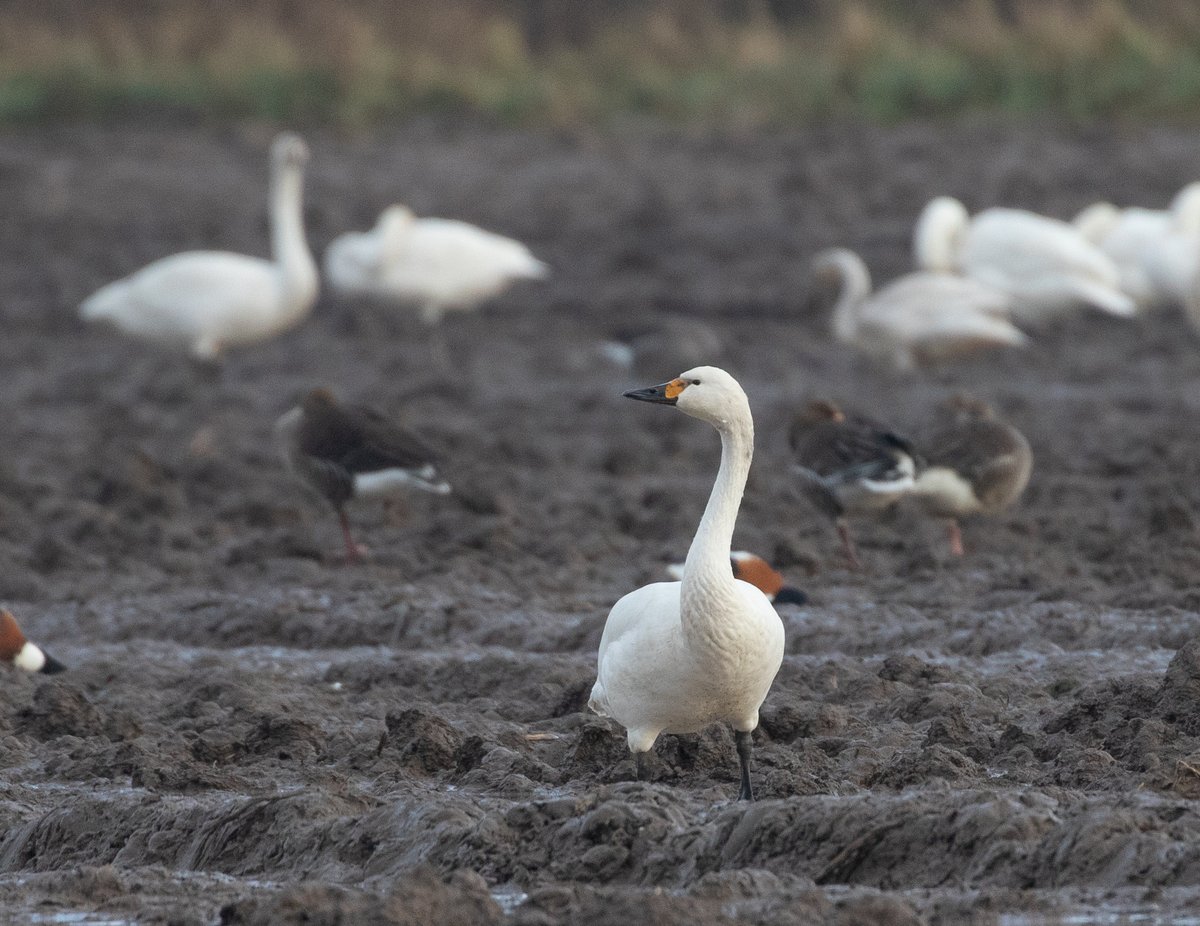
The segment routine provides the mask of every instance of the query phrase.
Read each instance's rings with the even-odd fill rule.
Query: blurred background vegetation
[[[633,113],[687,122],[756,126],[844,117],[885,121],[986,111],[1043,113],[1082,122],[1104,119],[1200,121],[1200,3],[1195,0],[434,0],[427,2],[365,0],[0,0],[0,124],[83,118],[265,118],[297,124],[330,122],[353,128],[417,112],[470,112],[505,121],[559,125],[592,124]]]

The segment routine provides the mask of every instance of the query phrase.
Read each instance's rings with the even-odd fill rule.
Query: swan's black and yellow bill
[[[675,405],[679,395],[683,392],[687,385],[686,381],[677,378],[669,382],[652,387],[627,391],[622,396],[637,400],[661,404]]]

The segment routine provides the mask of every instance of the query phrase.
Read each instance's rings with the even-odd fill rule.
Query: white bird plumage
[[[1166,210],[1132,207],[1121,209],[1108,202],[1097,203],[1082,211],[1074,220],[1075,227],[1109,256],[1119,269],[1122,289],[1144,309],[1167,305],[1183,306],[1193,320],[1200,323],[1200,182],[1183,187]]]
[[[1117,316],[1131,316],[1137,311],[1134,301],[1120,290],[1120,275],[1114,263],[1070,224],[1021,209],[987,208],[972,218],[960,201],[946,196],[934,198],[923,210],[916,226],[914,244],[916,263],[925,270],[963,274],[1011,296],[1014,320],[1036,322],[1059,316],[1081,306],[1091,306]]]
[[[395,205],[385,209],[371,231],[343,233],[328,246],[324,256],[325,277],[333,290],[349,295],[363,295],[421,307],[423,319],[430,324],[438,322],[446,311],[471,309],[504,291],[514,280],[546,278],[548,266],[535,258],[524,244],[455,219],[417,218],[407,207]]]
[[[318,287],[317,269],[305,238],[302,214],[303,168],[309,155],[301,138],[286,133],[277,138],[271,148],[271,213],[272,261],[235,253],[214,251],[186,252],[160,259],[129,276],[102,287],[83,302],[79,313],[86,320],[106,320],[126,333],[169,346],[189,349],[197,358],[214,359],[224,348],[260,342],[286,330],[306,318],[316,299]]]
[[[628,745],[640,761],[661,733],[691,733],[717,722],[729,722],[735,731],[742,777],[741,798],[752,799],[749,772],[751,733],[758,725],[759,709],[780,667],[784,649],[784,626],[768,598],[756,586],[734,578],[730,566],[731,540],[753,453],[753,420],[745,394],[733,376],[715,367],[698,367],[662,386],[626,393],[631,398],[670,404],[716,428],[721,438],[721,461],[714,486],[685,562],[682,581],[649,584],[622,597],[610,610],[599,646],[596,681],[588,704],[596,713],[613,718],[626,728]]]
[[[872,295],[870,273],[860,257],[849,249],[837,248],[819,253],[813,264],[817,277],[840,287],[832,318],[833,333],[838,340],[855,345],[874,357],[891,360],[900,369],[910,369],[919,362],[934,362],[983,348],[1027,345],[1028,338],[1008,320],[1010,301],[1007,295],[973,280],[947,273],[923,272],[911,273],[890,282]]]

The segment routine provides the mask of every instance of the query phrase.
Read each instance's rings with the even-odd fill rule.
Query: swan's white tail
[[[516,271],[516,276],[527,279],[542,280],[548,278],[550,271],[550,267],[545,263],[530,256],[527,261],[520,267]]]
[[[124,302],[123,295],[123,287],[119,282],[105,285],[83,301],[80,307],[80,317],[87,321],[115,318]]]
[[[1005,321],[997,319],[988,319],[996,323],[985,327],[980,333],[993,339],[995,343],[1016,347],[1027,347],[1031,340],[1024,332]]]
[[[610,716],[606,694],[598,678],[593,687],[588,704],[588,708],[601,717],[606,717]]]
[[[1089,305],[1115,316],[1124,317],[1134,317],[1137,313],[1137,306],[1135,301],[1126,294],[1104,286],[1086,281],[1079,280],[1074,282],[1073,287],[1080,300]]]

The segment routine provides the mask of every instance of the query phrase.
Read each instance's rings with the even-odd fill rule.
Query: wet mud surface
[[[951,192],[976,207],[1002,201],[1066,217],[1097,198],[1157,205],[1200,172],[1195,133],[1167,130],[1112,135],[997,126],[827,129],[770,136],[710,136],[636,126],[614,136],[527,133],[469,125],[419,124],[368,139],[314,135],[306,214],[316,249],[395,199],[520,237],[556,271],[548,284],[519,287],[478,314],[450,316],[442,328],[447,364],[413,314],[323,296],[310,322],[274,342],[232,355],[215,371],[75,321],[75,306],[90,290],[159,256],[200,246],[265,253],[265,131],[42,129],[0,139],[0,181],[8,212],[0,227],[0,389],[5,437],[0,462],[0,598],[72,672],[51,678],[3,673],[0,702],[0,908],[17,923],[830,923],[1043,923],[1080,911],[1119,910],[1183,924],[1200,906],[1200,512],[1200,339],[1170,311],[1133,324],[1086,315],[1038,332],[1033,347],[914,376],[878,369],[831,341],[805,263],[822,246],[856,247],[882,280],[907,267],[911,221],[929,195]],[[717,436],[685,415],[621,400],[622,389],[661,382],[700,361],[726,366],[747,388],[757,420],[757,451],[735,545],[770,555],[811,603],[783,609],[788,652],[755,734],[756,805],[736,804],[737,766],[729,730],[662,739],[639,783],[618,728],[583,711],[606,608],[685,553],[716,469]],[[844,569],[833,531],[787,476],[786,429],[793,408],[824,395],[919,434],[939,400],[964,387],[992,402],[1029,437],[1037,462],[1026,498],[998,519],[964,525],[968,557],[951,561],[940,528],[907,508],[856,529],[867,572]],[[270,425],[306,389],[318,383],[401,416],[441,448],[454,495],[361,505],[352,513],[372,561],[350,569],[330,559],[340,540],[333,513],[283,472]],[[599,346],[609,335],[668,321],[671,335],[642,337],[632,371],[614,364]]]

